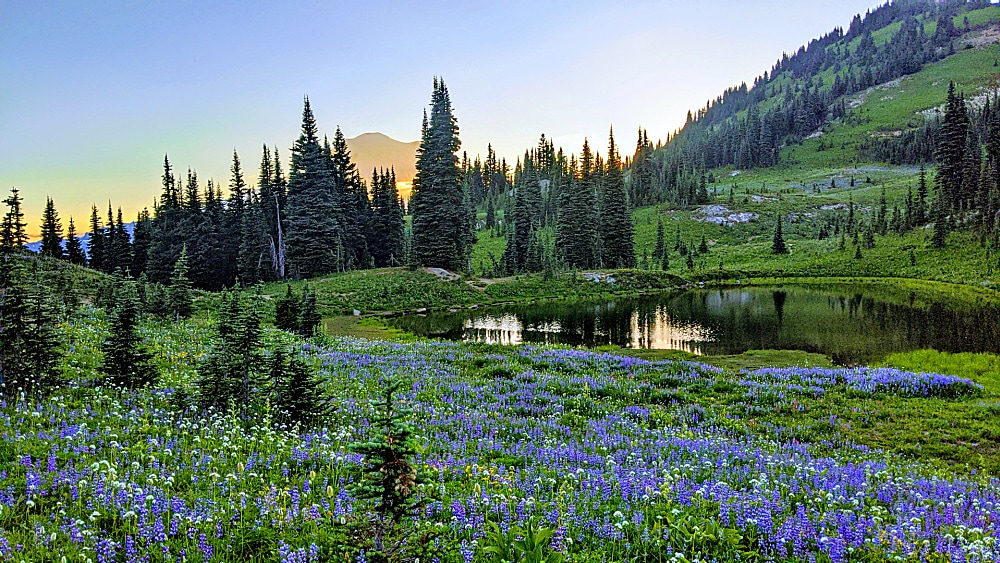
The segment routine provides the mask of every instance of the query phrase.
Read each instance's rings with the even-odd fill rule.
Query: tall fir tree
[[[662,218],[658,216],[657,225],[657,231],[655,244],[653,254],[653,258],[659,259],[663,257],[665,250],[665,236]]]
[[[538,179],[532,158],[526,152],[523,164],[519,162],[516,168],[514,206],[513,211],[508,222],[508,237],[503,259],[506,270],[510,273],[518,273],[528,270],[530,251],[539,252],[531,246],[536,242],[535,235],[536,225],[532,218],[533,208],[537,208],[537,202],[534,201],[533,192],[537,191]],[[535,262],[532,266],[541,266]]]
[[[87,251],[88,257],[88,264],[90,268],[103,271],[105,260],[105,241],[104,230],[98,212],[96,205],[92,205],[92,210],[90,220],[90,234]]]
[[[337,219],[341,223],[346,255],[345,267],[349,269],[365,267],[371,261],[367,244],[371,227],[371,206],[366,189],[353,161],[344,135],[339,126],[335,130],[333,143],[329,146],[328,151],[334,183],[334,199],[337,209]]]
[[[128,271],[133,261],[131,238],[124,225],[122,213],[120,206],[117,211],[111,234],[109,241],[110,254],[115,255],[115,270]]]
[[[263,386],[264,359],[262,349],[262,334],[260,324],[260,312],[256,297],[239,292],[224,291],[221,297],[211,349],[205,360],[198,367],[198,405],[204,409],[213,409],[218,413],[233,404],[245,418],[257,396],[256,390]]]
[[[340,225],[336,222],[337,210],[334,198],[335,187],[328,156],[319,143],[318,130],[308,97],[304,101],[301,132],[292,149],[292,163],[288,185],[287,235],[286,239],[288,266],[295,277],[307,278],[326,273],[341,270],[345,259],[345,248]]]
[[[254,284],[260,277],[255,268],[247,269],[245,259],[249,259],[246,248],[258,246],[252,242],[243,240],[244,235],[253,237],[254,229],[259,229],[263,225],[251,225],[257,221],[249,218],[250,225],[247,225],[248,219],[247,215],[252,207],[251,192],[244,178],[238,152],[234,149],[230,173],[230,195],[222,223],[219,227],[221,234],[220,248],[221,256],[215,261],[222,270],[219,274],[224,280],[238,280],[242,286]],[[225,281],[222,285],[231,285],[232,281]],[[244,231],[249,228],[249,232]]]
[[[41,255],[60,259],[64,257],[64,251],[62,246],[63,238],[63,231],[61,222],[51,197],[46,197],[46,205],[43,212],[41,227],[41,233],[42,237],[40,251]]]
[[[613,268],[631,268],[636,266],[634,247],[634,231],[629,204],[623,176],[622,165],[614,139],[612,130],[609,136],[609,144],[607,162],[603,177],[603,196],[600,208],[600,217],[602,260],[604,267]]]
[[[430,119],[425,112],[409,210],[412,216],[412,254],[415,264],[457,270],[466,269],[471,249],[466,217],[467,211],[463,194],[460,170],[456,154],[460,147],[457,121],[453,114],[450,97],[443,80],[434,78]]]
[[[255,195],[251,193],[250,203],[246,206],[243,215],[238,256],[239,276],[241,284],[245,286],[275,279],[270,256],[270,240],[267,234],[267,225],[263,215],[264,207]]]
[[[784,239],[782,225],[781,215],[779,214],[776,219],[776,225],[772,241],[771,254],[787,254],[788,252],[786,244]]]
[[[404,260],[403,250],[405,225],[402,211],[400,198],[395,183],[395,176],[394,171],[381,171],[373,170],[372,183],[372,219],[370,247],[375,267],[396,266],[402,264]]]
[[[303,337],[308,338],[316,335],[322,320],[317,308],[316,293],[307,286],[303,289],[298,311],[299,315],[297,331]]]
[[[955,84],[950,82],[935,157],[938,164],[937,174],[935,178],[936,195],[945,205],[945,212],[951,213],[965,206],[969,194],[962,193],[964,171],[963,164],[967,141],[969,121],[966,107],[963,96],[955,94]]]
[[[267,260],[270,270],[265,278],[269,280],[283,279],[285,275],[284,266],[284,250],[283,218],[285,211],[286,193],[277,148],[274,149],[273,160],[271,151],[264,144],[258,179],[258,199],[260,210],[260,214],[264,222],[264,239],[266,244]]]
[[[153,235],[153,223],[150,215],[148,209],[144,208],[138,213],[134,226],[133,233],[131,273],[137,277],[142,275],[146,272],[148,259],[148,254],[152,243]]]
[[[927,207],[928,189],[926,178],[926,171],[924,165],[921,163],[919,175],[917,194],[914,204],[914,214],[915,220],[912,226],[918,226],[926,224],[928,211]]]
[[[298,331],[299,321],[299,310],[300,302],[299,297],[295,295],[290,284],[287,285],[285,294],[277,299],[275,303],[275,327],[279,329],[294,332]]]
[[[24,214],[21,207],[23,202],[17,187],[11,189],[11,195],[4,199],[4,203],[7,207],[0,229],[0,248],[4,253],[25,251],[27,242],[27,237],[25,229],[27,225],[24,220]]]
[[[66,243],[66,258],[70,263],[78,265],[86,265],[86,255],[82,246],[81,240],[77,235],[76,229],[73,218],[70,217],[67,230]]]

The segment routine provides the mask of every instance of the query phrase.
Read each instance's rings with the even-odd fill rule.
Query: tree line
[[[373,170],[370,183],[364,182],[352,161],[344,136],[338,127],[332,142],[319,136],[308,98],[304,102],[301,135],[292,148],[290,174],[284,175],[278,149],[264,146],[257,189],[247,186],[239,156],[234,150],[228,195],[211,179],[202,188],[196,171],[189,168],[183,178],[178,178],[168,157],[163,158],[162,193],[152,210],[140,210],[129,233],[119,207],[115,215],[110,202],[105,222],[94,205],[91,211],[89,237],[84,245],[72,217],[65,233],[52,199],[48,197],[42,219],[40,253],[108,273],[122,272],[167,286],[183,253],[186,257],[188,276],[194,287],[215,291],[235,285],[248,286],[258,282],[307,277],[351,269],[405,264],[404,204],[396,188],[395,172],[391,169]],[[21,196],[15,188],[5,202],[9,208],[0,231],[0,250],[23,251],[27,244]]]
[[[780,163],[780,148],[798,143],[834,120],[860,121],[867,119],[848,108],[847,97],[877,85],[918,71],[925,65],[955,53],[956,39],[971,28],[966,17],[961,27],[954,22],[963,13],[989,5],[982,1],[953,1],[943,2],[908,1],[887,3],[853,20],[846,33],[839,27],[778,60],[771,70],[756,78],[750,88],[745,83],[729,89],[697,111],[689,113],[684,126],[661,145],[637,152],[632,168],[639,181],[630,186],[632,199],[638,206],[666,202],[679,206],[697,204],[696,188],[708,170],[726,166],[741,168],[768,167]],[[940,125],[933,117],[920,126],[908,128],[900,137],[871,138],[858,143],[861,157],[898,164],[928,163],[934,159]],[[875,34],[891,24],[899,24],[887,41],[880,42]]]

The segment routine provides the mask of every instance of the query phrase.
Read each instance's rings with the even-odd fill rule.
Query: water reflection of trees
[[[611,344],[625,347],[668,348],[708,354],[732,354],[754,349],[796,349],[827,354],[840,363],[871,362],[895,351],[929,348],[952,352],[975,351],[1000,352],[1000,309],[983,307],[972,311],[956,311],[940,305],[914,306],[912,296],[892,300],[856,291],[841,293],[828,290],[748,288],[694,291],[671,295],[620,298],[603,302],[553,302],[399,319],[396,325],[419,334],[448,338],[508,343],[526,342],[594,346]]]

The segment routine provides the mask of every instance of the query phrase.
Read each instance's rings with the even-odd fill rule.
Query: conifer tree
[[[658,216],[656,240],[653,252],[653,258],[659,259],[663,257],[665,250],[665,237],[663,221],[661,217]]]
[[[557,221],[556,244],[568,266],[575,268],[584,268],[596,266],[598,261],[596,252],[599,237],[597,205],[596,201],[597,183],[593,156],[587,139],[585,138],[579,162],[571,158],[569,165],[569,180],[567,188],[560,194]]]
[[[928,189],[926,179],[926,171],[922,163],[920,167],[917,195],[914,205],[914,212],[915,220],[911,226],[918,226],[926,224],[927,220],[927,205]]]
[[[0,353],[0,391],[9,400],[23,393],[29,397],[36,398],[45,394],[59,385],[58,361],[61,354],[59,333],[49,294],[40,280],[36,263],[30,280],[26,279],[21,264],[6,252],[0,258]]]
[[[102,346],[103,358],[100,371],[105,374],[109,383],[116,387],[131,390],[152,385],[157,377],[155,368],[152,363],[152,354],[147,351],[138,333],[138,324],[140,312],[140,304],[136,284],[132,279],[126,280],[119,277],[115,280],[114,307],[110,314],[110,333]]]
[[[307,285],[303,290],[301,300],[298,309],[299,314],[298,325],[298,333],[305,338],[313,337],[317,332],[322,319],[317,309],[316,294]]]
[[[67,230],[66,245],[66,258],[70,263],[78,265],[86,265],[87,260],[80,239],[77,235],[73,218],[70,217]]]
[[[699,254],[703,254],[708,253],[709,249],[706,238],[703,232],[700,242],[698,246],[698,250]]]
[[[297,355],[289,355],[280,347],[273,351],[268,363],[268,375],[276,395],[274,403],[280,419],[293,426],[297,425],[301,428],[309,428],[320,422],[330,411],[329,400],[322,391],[321,383],[314,370]]]
[[[64,257],[64,253],[62,245],[63,237],[62,225],[51,197],[47,197],[42,219],[41,230],[42,237],[40,251],[41,255],[60,259]]]
[[[188,277],[188,266],[187,249],[185,244],[182,248],[175,266],[166,295],[167,308],[175,320],[186,318],[191,315],[193,300],[191,289],[191,283]]]
[[[259,187],[258,194],[260,213],[263,218],[265,231],[264,237],[265,245],[265,250],[269,259],[270,271],[265,278],[269,280],[284,279],[285,275],[284,261],[285,257],[284,232],[283,220],[286,209],[286,202],[285,183],[281,170],[281,166],[277,148],[274,149],[273,160],[269,148],[264,144],[258,180]]]
[[[412,217],[412,253],[414,261],[420,265],[458,270],[466,268],[471,249],[466,208],[456,153],[460,147],[457,122],[453,114],[449,94],[443,80],[435,78],[433,86],[431,115],[429,119],[425,113],[412,193],[409,206]]]
[[[180,198],[178,186],[172,167],[169,161],[168,155],[165,154],[164,161],[163,174],[161,178],[163,189],[160,200],[160,207],[166,210],[180,208]]]
[[[105,240],[104,231],[97,209],[96,205],[92,205],[92,211],[90,221],[90,236],[88,242],[88,264],[90,268],[103,271],[105,259]]]
[[[247,416],[256,396],[255,390],[261,387],[264,367],[261,346],[260,314],[256,299],[237,292],[224,291],[222,296],[215,326],[215,335],[210,353],[198,368],[198,404],[203,409],[223,410],[232,404],[239,408],[243,417]]]
[[[229,183],[230,195],[222,218],[215,227],[219,234],[215,261],[219,277],[223,280],[222,285],[228,285],[236,281],[243,286],[250,285],[258,281],[256,268],[246,268],[249,264],[253,263],[251,257],[254,253],[249,247],[257,245],[243,240],[244,235],[252,237],[252,227],[245,224],[252,205],[251,197],[252,191],[247,185],[243,175],[241,162],[237,152],[234,148]],[[244,232],[244,228],[251,228],[251,232]]]
[[[383,524],[390,522],[398,524],[402,518],[416,508],[413,495],[418,485],[423,482],[411,461],[417,453],[414,441],[414,429],[408,421],[412,410],[398,402],[395,397],[403,385],[398,380],[385,387],[380,399],[374,403],[376,413],[371,423],[377,434],[365,442],[350,445],[350,450],[365,457],[362,479],[354,486],[354,495],[360,499],[376,500],[375,509]]]
[[[274,279],[270,255],[270,242],[267,236],[267,227],[263,212],[264,207],[252,193],[250,200],[243,213],[238,256],[239,275],[240,283],[245,286]]]
[[[485,227],[491,229],[495,228],[497,223],[496,218],[496,209],[492,198],[487,200],[485,222]]]
[[[526,152],[523,164],[519,162],[515,176],[515,192],[513,212],[508,221],[508,239],[503,259],[506,269],[511,273],[518,273],[526,270],[530,252],[534,239],[535,226],[531,217],[533,204],[532,187],[537,188],[538,181],[531,158]]]
[[[276,328],[292,332],[297,332],[299,324],[299,313],[300,299],[293,292],[290,284],[286,286],[286,294],[277,299],[275,305],[275,324]]]
[[[110,242],[109,246],[111,250],[110,254],[114,256],[115,270],[127,270],[133,261],[132,250],[130,237],[124,225],[121,208],[119,206],[111,233]]]
[[[148,260],[148,254],[152,243],[153,235],[153,224],[148,209],[143,208],[138,214],[135,222],[132,239],[132,260],[130,270],[131,274],[135,276],[141,276],[146,272]]]
[[[603,253],[601,257],[604,267],[613,268],[630,268],[636,266],[633,237],[634,230],[631,218],[631,212],[625,187],[620,158],[614,139],[612,130],[609,136],[609,143],[607,163],[604,174],[603,197],[600,209],[600,239]]]
[[[17,188],[11,188],[11,195],[3,200],[7,208],[0,230],[0,250],[6,253],[13,252],[21,252],[25,250],[27,242],[27,236],[25,230],[27,225],[24,221],[24,215],[20,205],[24,202]]]
[[[372,214],[371,239],[369,247],[376,267],[394,266],[403,263],[404,230],[405,226],[400,200],[395,183],[395,176],[394,171],[373,171],[372,184]]]
[[[948,214],[947,210],[948,204],[944,195],[938,195],[934,200],[931,211],[931,219],[933,222],[932,245],[936,248],[945,248],[947,236],[950,230],[950,226],[948,220]]]
[[[339,126],[335,130],[333,143],[327,148],[334,182],[334,195],[339,221],[342,226],[345,248],[348,256],[344,263],[347,268],[357,268],[367,266],[370,257],[367,243],[370,233],[372,218],[371,205],[367,192],[351,156],[345,137]]]
[[[779,215],[776,220],[776,225],[772,243],[772,254],[787,254],[787,248],[783,237],[781,216]]]
[[[286,240],[288,265],[295,277],[304,278],[340,270],[344,263],[344,243],[341,226],[337,222],[337,210],[334,198],[335,185],[330,166],[330,159],[319,144],[318,130],[308,97],[304,101],[301,132],[292,149],[292,163],[288,185],[287,235]]]
[[[938,170],[935,179],[937,195],[942,201],[946,214],[955,211],[966,202],[968,194],[962,194],[964,153],[966,149],[969,121],[964,98],[955,94],[955,86],[953,82],[949,84],[945,110],[940,131],[935,157],[938,164]]]

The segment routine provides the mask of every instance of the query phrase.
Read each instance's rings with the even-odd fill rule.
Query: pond
[[[611,345],[634,348],[677,349],[700,355],[738,354],[748,350],[791,349],[825,354],[841,365],[876,361],[891,353],[927,348],[951,352],[1000,352],[1000,309],[993,307],[950,308],[931,298],[916,299],[911,292],[868,286],[785,286],[706,289],[594,301],[552,301],[389,318],[389,324],[422,336],[458,340],[508,344],[527,343],[548,343],[592,347]]]

